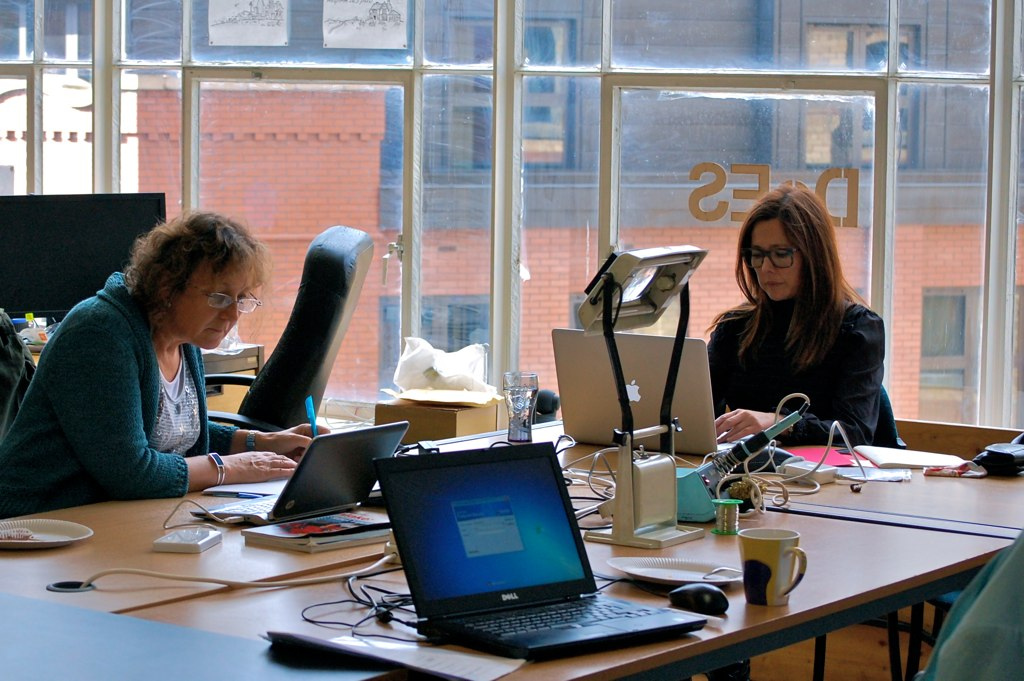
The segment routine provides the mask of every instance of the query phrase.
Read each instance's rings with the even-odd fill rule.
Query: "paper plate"
[[[25,540],[0,539],[0,549],[35,549],[48,548],[67,545],[87,538],[93,535],[93,531],[89,527],[68,521],[49,519],[29,519],[21,520],[0,521],[0,533],[5,530],[18,529],[26,529],[32,532],[33,539]]]
[[[726,566],[716,563],[657,557],[622,557],[607,560],[608,565],[637,579],[663,584],[678,585],[693,583],[706,583],[724,586],[742,581],[742,571],[734,566]],[[710,575],[716,568],[720,570]]]

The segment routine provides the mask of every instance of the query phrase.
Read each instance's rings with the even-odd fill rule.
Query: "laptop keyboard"
[[[623,604],[590,598],[581,600],[557,603],[498,614],[493,613],[459,619],[460,624],[472,629],[496,636],[510,636],[561,628],[579,628],[610,620],[656,614],[656,610],[629,604]]]
[[[273,508],[277,499],[276,497],[269,497],[264,499],[255,499],[233,504],[217,509],[220,512],[243,512],[255,515],[269,513]]]

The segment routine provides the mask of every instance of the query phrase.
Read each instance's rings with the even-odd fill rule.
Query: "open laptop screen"
[[[526,445],[375,461],[400,554],[420,617],[526,604],[594,592],[596,588],[553,447],[549,442]],[[515,602],[503,602],[502,595],[516,592]]]

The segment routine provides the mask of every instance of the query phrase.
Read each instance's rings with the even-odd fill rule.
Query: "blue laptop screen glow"
[[[392,523],[406,523],[399,545],[404,563],[413,562],[422,595],[433,601],[583,579],[587,576],[578,554],[574,527],[570,526],[560,491],[561,477],[553,481],[552,463],[543,456],[523,459],[390,473],[387,499],[401,499],[402,512],[391,511]]]

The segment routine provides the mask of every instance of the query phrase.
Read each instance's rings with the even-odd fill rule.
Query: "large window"
[[[375,3],[292,0],[286,3],[238,3],[226,0],[0,0],[0,192],[163,191],[170,211],[195,208],[221,210],[245,219],[271,247],[276,265],[265,308],[243,320],[241,335],[272,350],[290,311],[306,247],[314,234],[336,223],[371,233],[377,255],[329,386],[332,404],[373,402],[388,385],[404,336],[420,336],[445,349],[482,340],[490,344],[490,379],[513,367],[539,371],[543,385],[555,389],[550,331],[573,325],[573,303],[611,248],[693,243],[711,252],[693,280],[691,335],[705,335],[712,316],[739,300],[732,268],[738,224],[757,194],[784,180],[799,181],[818,190],[835,218],[847,277],[887,322],[886,382],[897,416],[1023,427],[1021,305],[1004,292],[1024,285],[1021,172],[1019,105],[994,108],[992,103],[1023,102],[1019,55],[991,50],[1007,21],[1022,35],[1015,0],[866,0],[699,3],[682,0],[386,0]],[[671,317],[656,332],[672,332]]]

